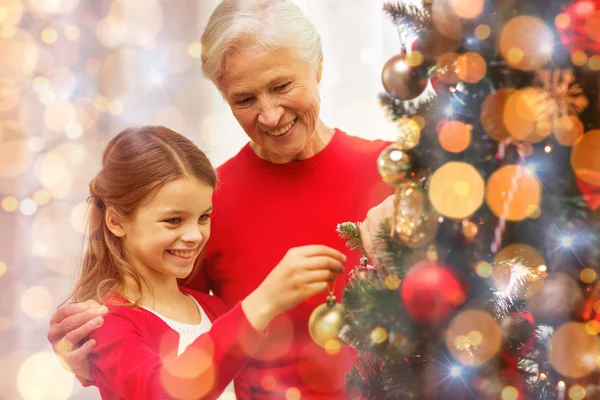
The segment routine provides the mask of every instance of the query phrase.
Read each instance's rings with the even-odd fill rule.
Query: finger
[[[52,343],[57,341],[67,336],[70,344],[76,344],[100,326],[102,325],[103,321],[101,316],[106,314],[108,310],[105,305],[100,307],[91,309],[70,316],[59,323],[51,325],[48,334],[48,340]],[[94,318],[101,318],[99,320]]]
[[[327,256],[316,256],[305,259],[303,264],[304,269],[311,270],[323,269],[328,270],[332,272],[339,273],[344,273],[344,267],[342,263],[338,260]]]
[[[303,277],[303,279],[306,285],[309,285],[314,283],[323,282],[330,283],[336,280],[336,274],[331,271],[327,269],[322,269],[320,270],[306,271]]]
[[[308,245],[299,248],[300,254],[306,257],[324,256],[328,256],[338,260],[341,262],[346,262],[347,258],[343,253],[337,250],[327,246],[323,245]]]
[[[89,300],[82,303],[74,303],[68,304],[59,308],[50,319],[50,325],[60,323],[65,319],[71,316],[79,313],[84,312],[91,308],[99,307],[99,304],[93,300]]]
[[[315,295],[322,293],[328,292],[329,290],[329,284],[326,282],[314,282],[316,283],[309,284],[305,286],[305,289],[303,293],[304,300],[305,300]]]
[[[67,365],[63,367],[71,372],[75,372],[73,370],[76,365],[84,361],[92,352],[96,346],[96,342],[94,339],[90,339],[81,346],[71,351],[64,356],[63,359]]]

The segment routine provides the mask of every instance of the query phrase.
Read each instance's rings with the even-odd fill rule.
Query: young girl
[[[101,172],[90,182],[91,208],[88,226],[88,247],[84,256],[81,276],[75,287],[73,298],[78,303],[91,299],[107,304],[109,311],[102,326],[91,335],[97,344],[90,358],[92,378],[104,399],[234,399],[250,399],[250,392],[241,371],[249,358],[268,338],[264,331],[274,317],[327,288],[335,273],[342,273],[345,256],[336,250],[323,246],[307,246],[291,249],[260,286],[230,312],[218,298],[178,287],[178,280],[188,277],[210,234],[212,196],[217,180],[214,170],[203,152],[186,138],[164,127],[128,128],[111,140],[104,151]],[[239,226],[244,230],[252,235],[252,226]]]

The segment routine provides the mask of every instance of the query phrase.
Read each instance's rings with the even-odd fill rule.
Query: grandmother
[[[224,0],[215,9],[202,36],[202,70],[216,86],[250,140],[241,151],[218,168],[220,184],[215,193],[212,232],[205,254],[194,275],[183,284],[192,289],[212,292],[232,307],[255,289],[279,262],[295,263],[286,253],[292,248],[312,244],[326,245],[344,252],[348,258],[347,271],[358,264],[358,255],[350,251],[336,233],[336,225],[341,222],[363,220],[368,210],[390,195],[390,189],[382,183],[376,169],[376,158],[389,143],[382,141],[369,141],[328,126],[321,120],[319,86],[323,69],[323,53],[319,34],[292,0]],[[250,362],[246,370],[254,399],[344,399],[344,378],[353,362],[354,352],[347,347],[322,349],[310,339],[307,326],[310,313],[325,300],[326,294],[314,297],[273,321],[269,329],[269,342]],[[96,303],[65,305],[53,316],[48,337],[57,353],[63,357],[79,377],[88,378],[87,357],[96,344],[86,339],[87,335],[99,326],[104,309]],[[348,276],[339,276],[333,288],[339,300]]]

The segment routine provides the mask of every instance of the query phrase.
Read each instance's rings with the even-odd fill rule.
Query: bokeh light
[[[9,26],[13,26],[17,25],[20,21],[22,17],[23,13],[23,7],[20,0],[0,0],[0,25]]]
[[[33,157],[28,148],[28,142],[25,140],[10,140],[0,144],[0,177],[15,177],[24,173],[29,167],[33,161]]]
[[[498,46],[501,54],[511,68],[527,71],[533,71],[543,66],[550,59],[554,44],[554,38],[551,30],[544,21],[536,17],[530,16],[517,16],[504,25],[500,34]]]
[[[17,210],[18,210],[20,202],[17,198],[12,196],[7,196],[9,197],[5,197],[2,201],[2,209],[7,212],[13,212]]]
[[[485,24],[481,24],[476,27],[474,33],[475,37],[480,40],[486,40],[491,34],[491,29],[489,25]]]
[[[41,352],[34,354],[25,360],[19,367],[17,381],[19,392],[24,400],[66,400],[71,396],[74,386],[74,379],[73,375],[65,371],[58,362],[53,352]]]
[[[0,63],[0,81],[8,81],[18,83],[29,77],[33,72],[38,61],[39,51],[35,39],[27,32],[21,29],[16,28],[14,33],[11,37],[0,40],[0,52],[3,56],[2,63]]]
[[[21,297],[21,307],[24,314],[35,320],[43,319],[48,317],[53,308],[53,296],[48,290],[48,289],[42,286],[34,286],[24,291]]]
[[[477,17],[482,13],[484,6],[484,0],[450,0],[450,3],[454,11],[459,17],[467,19],[473,19]]]
[[[442,148],[447,151],[453,153],[459,153],[467,149],[471,142],[472,133],[472,126],[459,121],[449,121],[441,125],[439,135],[439,141]]]
[[[585,328],[585,324],[577,322],[569,322],[564,324],[557,329],[552,337],[550,347],[548,353],[548,358],[554,369],[564,376],[574,378],[581,378],[591,373],[597,369],[596,360],[600,355],[600,338],[594,335],[590,335]]]
[[[600,42],[600,10],[599,10],[589,15],[586,19],[584,27],[585,31],[589,38],[596,42]]]
[[[591,268],[585,268],[581,270],[580,275],[580,280],[586,284],[590,284],[594,282],[597,278],[597,274],[595,270]]]
[[[6,274],[7,270],[7,266],[6,263],[0,261],[0,277]]]
[[[507,165],[500,168],[493,173],[488,180],[486,190],[486,202],[488,206],[495,215],[510,221],[520,221],[530,216],[540,204],[541,196],[541,185],[537,178],[525,167],[518,165]]]
[[[449,325],[446,335],[446,345],[453,357],[458,361],[465,365],[472,366],[479,366],[491,360],[498,352],[502,343],[501,334],[501,330],[495,319],[489,314],[480,310],[470,309],[461,312],[453,318]]]
[[[559,119],[554,132],[556,139],[561,145],[566,146],[573,146],[578,138],[583,135],[584,131],[583,123],[581,121],[577,116],[567,115],[562,115]]]
[[[436,70],[435,74],[441,81],[447,84],[456,84],[460,79],[457,74],[456,67],[456,63],[459,56],[455,53],[451,52],[448,52],[441,55],[436,61]]]
[[[504,122],[504,112],[508,99],[514,91],[514,90],[506,88],[501,88],[487,96],[483,103],[481,111],[481,122],[487,134],[493,139],[500,142],[509,137],[510,133]]]
[[[468,52],[459,56],[456,61],[456,74],[461,80],[470,83],[477,83],[485,77],[487,72],[487,64],[483,57],[477,53]]]
[[[449,218],[458,219],[462,219],[467,217],[474,213],[482,205],[484,194],[484,183],[483,179],[477,170],[471,164],[460,162],[448,162],[434,172],[431,178],[429,190],[429,198],[432,204],[439,213]]]
[[[37,210],[37,205],[33,199],[27,198],[23,199],[20,203],[19,208],[22,214],[27,215],[33,215]]]
[[[587,132],[575,141],[571,154],[571,165],[577,177],[588,184],[599,186],[600,184],[600,157],[598,156],[600,153],[600,130],[596,129]]]
[[[21,96],[21,91],[20,87],[16,84],[12,82],[8,81],[0,81],[0,112],[6,112],[10,111],[15,108],[18,104],[20,100]]]

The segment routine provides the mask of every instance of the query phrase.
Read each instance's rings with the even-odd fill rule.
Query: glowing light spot
[[[587,132],[576,140],[571,153],[571,165],[577,177],[586,183],[596,186],[600,185],[600,164],[598,156],[600,153],[600,129],[595,129]]]
[[[21,307],[24,313],[31,318],[36,320],[46,318],[52,310],[53,300],[52,294],[43,286],[34,286],[24,291],[21,298]]]
[[[462,226],[462,232],[465,237],[470,239],[476,236],[478,232],[478,228],[476,224],[472,221],[464,220]]]
[[[600,69],[600,57],[599,55],[595,55],[591,57],[590,57],[588,62],[589,68],[593,71],[599,71]]]
[[[323,346],[327,354],[332,355],[334,355],[340,352],[342,346],[340,341],[336,339],[331,339],[326,342]]]
[[[586,332],[589,334],[594,336],[600,333],[600,322],[595,320],[591,320],[587,322],[586,321],[585,328]]]
[[[481,206],[484,196],[484,183],[483,179],[477,170],[470,164],[459,162],[448,162],[434,172],[430,182],[429,197],[434,207],[440,214],[449,218],[458,219],[463,219],[468,217],[472,214]]]
[[[584,268],[580,273],[580,278],[582,282],[589,284],[593,282],[597,279],[597,275],[593,268]]]
[[[52,44],[55,43],[58,38],[58,32],[53,28],[46,28],[42,31],[41,35],[41,39],[44,43],[48,44]]]
[[[300,390],[294,387],[291,387],[286,390],[285,395],[286,400],[300,400],[301,396],[301,394]]]
[[[65,27],[64,32],[65,36],[69,41],[74,42],[80,39],[80,32],[79,28],[75,25],[69,25]]]
[[[387,289],[390,290],[397,290],[401,283],[401,279],[397,276],[393,274],[390,274],[385,278],[384,283]]]
[[[555,25],[558,29],[563,30],[567,28],[571,23],[571,18],[568,14],[564,13],[559,13],[555,18]]]
[[[48,399],[59,400],[65,400],[71,397],[73,391],[74,381],[72,375],[64,370],[60,365],[56,358],[55,354],[51,352],[41,352],[32,355],[28,358],[20,365],[17,377],[17,384],[20,395],[26,400],[44,400]]]
[[[586,53],[582,51],[578,50],[571,52],[571,60],[573,64],[577,66],[581,66],[585,65],[588,60],[588,57]]]
[[[453,153],[459,153],[465,150],[470,144],[472,136],[472,126],[459,121],[449,121],[441,126],[439,136],[439,141],[442,148],[447,151]]]
[[[33,199],[27,198],[23,200],[22,200],[19,207],[22,214],[27,215],[33,215],[37,210],[37,205]]]
[[[477,274],[483,278],[487,278],[492,276],[493,270],[493,269],[490,263],[483,261],[481,261],[476,264],[475,269]]]
[[[569,389],[568,394],[570,399],[573,400],[582,400],[586,397],[586,392],[585,388],[579,385],[574,385]]]
[[[505,387],[504,387],[501,393],[501,399],[504,400],[518,400],[519,398],[519,393],[517,389],[515,387],[511,386],[507,386]]]
[[[274,391],[276,388],[276,381],[274,377],[270,375],[268,375],[263,377],[261,381],[261,385],[263,389],[270,392],[270,391]]]
[[[12,196],[8,196],[3,199],[2,204],[2,208],[7,212],[13,212],[19,209],[19,200],[16,198]]]
[[[387,339],[388,337],[388,333],[386,329],[382,327],[378,327],[374,329],[373,330],[370,335],[371,339],[372,342],[378,344],[384,343]]]
[[[581,378],[593,372],[596,368],[595,360],[600,354],[600,337],[589,334],[585,324],[577,322],[567,322],[558,328],[552,337],[548,353],[548,359],[556,371],[565,376],[573,378]]]
[[[6,274],[7,270],[7,266],[4,262],[0,262],[0,277]]]
[[[123,112],[124,106],[123,102],[119,100],[116,100],[109,103],[107,109],[109,113],[115,116],[119,115]]]
[[[453,365],[450,369],[450,376],[455,377],[460,377],[462,372],[462,367],[458,365]]]
[[[490,26],[485,24],[482,24],[477,26],[474,32],[475,37],[480,40],[486,40],[491,34],[491,30]]]
[[[67,136],[71,139],[76,139],[82,136],[83,130],[80,124],[71,122],[67,126],[65,132]]]

